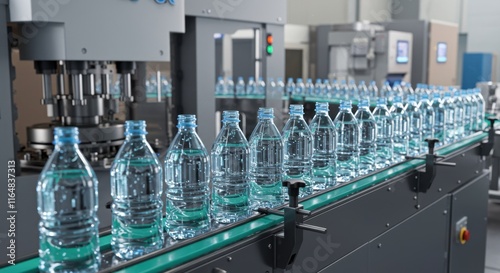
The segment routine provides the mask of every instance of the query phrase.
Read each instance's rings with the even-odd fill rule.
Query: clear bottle
[[[409,119],[401,96],[396,96],[390,110],[391,115],[393,119],[394,128],[393,131],[393,161],[397,163],[398,162],[404,161],[406,156],[408,152],[409,138]]]
[[[467,92],[467,94],[471,102],[471,106],[470,123],[470,128],[472,134],[476,129],[477,127],[477,119],[478,113],[479,103],[474,95],[474,90],[472,89],[468,89]]]
[[[285,83],[284,83],[282,78],[280,77],[278,77],[277,80],[275,90],[278,95],[282,97],[286,95],[285,92]]]
[[[219,76],[217,79],[216,85],[215,88],[215,94],[218,95],[224,95],[225,93],[225,84],[224,80],[222,76]],[[154,84],[151,80],[150,82],[150,85],[152,89],[157,87],[154,87],[155,83]]]
[[[413,88],[412,87],[411,83],[407,83],[405,84],[404,93],[404,97],[406,98],[410,95],[415,95],[415,92]]]
[[[111,246],[116,256],[123,259],[131,259],[159,249],[163,247],[162,196],[162,168],[158,158],[146,139],[146,121],[126,121],[125,141],[116,156],[110,170],[111,194],[113,201],[111,209],[112,213],[112,233]]]
[[[294,94],[295,92],[295,84],[293,80],[293,78],[289,77],[286,86],[286,92],[288,96],[290,96]]]
[[[423,94],[428,92],[426,88],[424,88],[424,84],[420,83],[419,82],[416,86],[415,91],[414,89],[415,96],[416,94],[416,99],[420,101],[422,97]]]
[[[360,131],[359,124],[351,110],[352,104],[350,100],[344,100],[346,101],[341,101],[340,110],[335,119],[334,123],[336,131],[336,148],[337,162],[336,179],[338,183],[343,183],[353,179],[358,175],[359,161],[359,153]]]
[[[401,86],[401,82],[397,81],[393,84],[391,95],[387,97],[387,104],[390,106],[392,106],[393,101],[396,96],[400,96],[404,99],[405,98],[405,94],[402,87]]]
[[[223,94],[230,95],[234,95],[235,89],[235,85],[232,77],[228,76],[227,78],[226,76],[226,84],[225,93]]]
[[[303,105],[293,104],[290,107],[290,117],[283,129],[282,136],[284,147],[284,160],[283,158],[284,171],[286,179],[301,179],[306,183],[306,187],[300,189],[299,197],[303,197],[312,194],[313,189],[311,184],[312,158],[312,134],[306,122],[303,117],[304,113]]]
[[[321,81],[321,79],[316,79],[316,81],[314,85],[314,90],[313,95],[316,97],[321,97],[323,92],[323,85]]]
[[[385,168],[392,164],[393,160],[393,136],[394,122],[391,114],[387,106],[385,98],[379,98],[376,108],[374,110],[373,115],[376,122],[377,129],[376,144],[376,148],[377,152],[375,161],[375,165],[377,169]]]
[[[333,96],[332,91],[332,87],[329,80],[328,79],[324,79],[323,81],[322,96],[324,98],[332,98]]]
[[[453,101],[455,109],[454,115],[455,113],[455,133],[454,138],[455,136],[455,141],[461,140],[464,136],[464,118],[465,106],[463,101],[460,95],[460,91],[456,89],[455,88],[453,95],[454,95],[453,100]]]
[[[471,116],[473,103],[469,96],[467,94],[467,90],[461,90],[460,92],[464,107],[464,119],[463,123],[464,127],[464,136],[468,136],[472,133],[472,129]]]
[[[446,134],[445,130],[446,112],[444,102],[441,98],[440,93],[436,92],[433,93],[433,98],[432,105],[434,113],[434,138],[438,139],[439,141],[436,145],[436,146],[440,146],[444,144],[445,142],[445,138]]]
[[[312,161],[312,178],[313,190],[322,190],[326,188],[334,186],[336,183],[336,137],[335,126],[328,113],[329,111],[329,106],[327,102],[316,102],[315,115],[310,124],[310,128],[312,135],[313,142]]]
[[[392,97],[392,89],[389,82],[387,81],[386,80],[380,90],[380,96],[381,98],[385,98],[388,99],[391,95]]]
[[[473,90],[475,90],[475,96],[476,100],[478,103],[478,112],[476,126],[476,131],[481,131],[484,129],[485,111],[485,102],[481,92],[481,89],[477,88]]]
[[[249,196],[250,192],[248,181],[248,177],[250,150],[249,145],[244,135],[239,126],[239,111],[223,111],[222,127],[212,147],[211,156],[211,164],[212,194],[211,213],[212,217],[216,222],[225,224],[239,221],[247,218],[250,214]]]
[[[209,203],[209,193],[210,171],[209,156],[202,142],[196,132],[196,119],[195,115],[178,115],[178,132],[170,146],[165,157],[164,169],[165,173],[166,191],[166,216],[165,223],[167,232],[174,240],[191,238],[204,233],[210,230]]]
[[[297,78],[296,84],[295,87],[295,91],[294,95],[299,96],[304,96],[305,94],[305,86],[302,78]]]
[[[268,78],[267,89],[266,89],[269,95],[270,93],[272,97],[280,97],[275,95],[277,95],[276,90],[276,83],[273,78]]]
[[[305,95],[310,97],[313,96],[314,96],[314,85],[311,78],[308,78],[306,83],[305,88],[306,93]]]
[[[249,141],[250,149],[250,167],[249,172],[250,192],[251,208],[255,209],[261,207],[268,207],[270,208],[282,205],[284,201],[282,191],[283,169],[283,144],[280,133],[273,122],[274,114],[273,108],[260,108],[258,114],[258,123],[253,131]]]
[[[238,77],[238,78],[235,89],[236,89],[235,91],[237,96],[244,96],[246,94],[245,87],[245,83],[243,77]]]
[[[368,90],[368,88],[363,80],[359,82],[358,90],[359,96],[359,98],[369,98],[370,94]]]
[[[262,96],[266,94],[266,84],[263,78],[264,77],[259,77],[258,81],[257,86],[258,95]]]
[[[247,80],[246,91],[246,95],[248,95],[252,96],[257,94],[258,90],[257,89],[257,85],[254,79],[254,77],[249,77],[248,82]]]
[[[417,156],[421,153],[422,139],[422,115],[417,103],[414,95],[410,95],[408,98],[408,103],[406,107],[406,111],[409,119],[409,141],[408,156]]]
[[[370,96],[370,100],[372,100],[376,101],[379,95],[378,93],[379,91],[377,85],[375,81],[371,81],[369,87],[368,85],[368,89]]]
[[[455,109],[453,100],[451,97],[451,93],[448,91],[444,93],[443,104],[443,106],[445,110],[445,144],[449,144],[454,142],[455,138],[455,125]]]
[[[340,87],[340,94],[339,98],[343,100],[347,100],[349,97],[349,87],[346,82],[345,80],[341,80]]]
[[[425,143],[425,139],[434,138],[434,124],[435,116],[434,109],[429,99],[429,95],[425,92],[421,97],[418,107],[421,113],[422,119],[422,134],[421,153],[428,153],[428,146],[426,141]]]
[[[332,86],[332,92],[333,96],[331,97],[339,99],[340,98],[342,93],[342,89],[341,86],[337,80],[334,80]]]
[[[360,95],[359,93],[358,86],[357,88],[355,80],[351,80],[349,81],[348,90],[349,90],[348,95],[350,100],[359,100]]]
[[[37,209],[40,216],[39,229],[39,255],[40,259],[39,268],[41,272],[97,272],[101,261],[98,232],[99,221],[97,217],[98,203],[98,181],[94,172],[78,148],[78,127],[55,127],[54,132],[54,142],[55,146],[39,177],[37,188]]]
[[[370,103],[368,99],[362,99],[358,105],[358,109],[355,115],[355,117],[358,121],[360,127],[361,133],[359,148],[360,152],[359,167],[359,174],[364,175],[369,173],[375,170],[376,145],[376,141],[377,127],[376,122],[369,108]]]

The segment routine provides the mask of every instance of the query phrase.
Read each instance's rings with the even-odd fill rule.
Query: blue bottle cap
[[[218,76],[217,80],[219,81],[223,80],[223,77],[222,76]]]
[[[369,99],[361,99],[359,103],[358,102],[358,107],[369,107],[370,103],[369,104]]]
[[[447,91],[445,92],[444,93],[444,97],[446,98],[450,98],[451,96],[451,92]]]
[[[64,143],[71,144],[78,144],[80,143],[79,136],[79,131],[77,127],[55,127],[54,130],[54,137],[53,144],[60,144]]]
[[[377,106],[386,106],[387,102],[387,99],[382,97],[378,98],[377,102]]]
[[[297,78],[296,82],[298,83],[302,83],[303,81],[303,79],[301,78]]]
[[[376,85],[376,81],[373,80],[369,83],[372,85]]]
[[[394,103],[402,103],[403,101],[402,97],[400,96],[395,96],[394,99]]]
[[[349,109],[349,111],[352,107],[352,102],[349,100],[344,100],[340,102],[340,109]]]
[[[312,79],[310,78],[308,78],[307,81],[307,83],[312,83]]]
[[[239,78],[238,76],[238,81],[242,81],[243,79],[244,78],[240,76]]]
[[[316,83],[321,83],[322,82],[321,79],[316,79]]]
[[[146,122],[143,120],[126,120],[125,123],[126,130],[125,131],[125,136],[134,135],[145,135],[147,134],[146,129]]]
[[[328,79],[324,79],[323,82],[325,84],[329,84],[329,80]]]
[[[425,100],[429,100],[429,95],[427,93],[423,93],[421,97],[421,99],[425,101]]]
[[[433,97],[434,99],[439,98],[441,98],[441,94],[438,92],[433,92]]]
[[[225,123],[230,122],[234,122],[239,123],[240,119],[239,118],[239,111],[233,110],[225,110],[222,115],[223,117],[222,123],[223,122]]]
[[[258,118],[261,119],[273,119],[274,117],[274,109],[272,108],[259,108],[258,113]]]
[[[342,85],[346,84],[346,80],[341,80],[341,84],[344,84]]]
[[[249,78],[249,81],[253,81],[254,79],[253,75],[252,77],[251,75]]]
[[[365,83],[364,79],[363,81],[362,79],[360,82],[359,80],[359,85],[364,85]]]
[[[304,109],[303,105],[299,104],[291,104],[289,108],[290,110],[290,115],[301,115],[301,117],[304,113]]]
[[[408,95],[408,102],[416,102],[416,98],[415,95]]]
[[[315,110],[317,113],[322,112],[328,112],[329,110],[329,103],[327,102],[316,102],[315,106]]]
[[[289,77],[288,80],[288,82],[293,82],[293,78],[291,77]]]
[[[178,123],[177,128],[195,128],[197,127],[196,122],[196,116],[191,114],[184,114],[182,115],[178,115]]]

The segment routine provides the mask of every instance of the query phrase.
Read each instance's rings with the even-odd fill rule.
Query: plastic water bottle
[[[429,100],[429,95],[425,92],[421,97],[418,107],[421,113],[422,119],[422,134],[421,153],[428,153],[428,146],[424,139],[434,138],[434,125],[435,115],[434,110],[430,101]]]
[[[479,103],[474,95],[474,90],[472,89],[468,89],[467,91],[467,95],[470,100],[471,104],[470,123],[470,130],[472,134],[476,129],[477,127],[477,120]]]
[[[223,111],[222,127],[212,147],[211,155],[212,191],[212,200],[211,211],[212,219],[219,223],[232,223],[247,218],[250,214],[249,196],[250,192],[247,177],[249,166],[250,149],[247,141],[239,126],[239,111]]]
[[[404,96],[407,97],[409,95],[415,95],[415,92],[413,88],[412,87],[411,83],[406,83],[405,85],[404,92]]]
[[[172,91],[171,85],[166,76],[162,76],[161,79],[161,91],[163,96],[166,97],[171,97],[171,89]]]
[[[308,78],[305,86],[305,90],[306,96],[313,96],[314,94],[314,85],[311,78]]]
[[[481,93],[481,89],[477,88],[473,90],[475,90],[475,97],[478,103],[478,114],[477,118],[476,131],[482,131],[484,128],[483,123],[484,125],[485,113],[485,102],[483,97]]]
[[[420,154],[421,150],[422,142],[422,114],[419,108],[414,95],[408,95],[408,103],[406,107],[406,111],[409,119],[409,144],[408,155],[412,156],[416,156]]]
[[[377,85],[375,81],[371,81],[369,86],[368,87],[369,94],[370,100],[376,100],[378,98],[379,94],[378,95],[379,91]]]
[[[446,118],[445,116],[446,112],[443,100],[441,100],[441,98],[440,93],[436,92],[433,93],[433,98],[432,105],[434,113],[434,138],[438,139],[440,141],[435,145],[439,146],[443,145],[445,142],[445,124]]]
[[[219,76],[217,79],[216,85],[215,88],[215,94],[217,95],[221,95],[225,94],[225,83],[223,77]],[[153,86],[155,85],[154,84],[153,85],[151,80],[150,83],[151,88],[157,88]]]
[[[393,86],[391,96],[388,96],[387,101],[388,105],[391,106],[393,102],[395,96],[400,96],[404,99],[405,98],[405,94],[401,86],[401,83],[397,81],[396,81]]]
[[[258,84],[257,82],[257,87],[258,95],[262,95],[261,96],[266,94],[266,84],[262,77],[259,77]]]
[[[336,131],[336,148],[337,162],[336,179],[338,183],[344,183],[354,178],[358,175],[359,161],[359,154],[360,132],[359,124],[351,110],[352,104],[350,100],[344,100],[346,101],[341,101],[340,110],[336,117],[334,122]]]
[[[294,94],[295,92],[295,83],[293,82],[293,78],[288,78],[288,80],[286,86],[286,92],[288,96],[290,96]]]
[[[349,81],[348,90],[349,90],[348,95],[351,100],[359,100],[359,91],[357,86],[355,80],[351,80]]]
[[[380,90],[380,96],[381,98],[385,98],[388,99],[391,95],[392,97],[392,89],[389,82],[387,81],[386,80]]]
[[[305,94],[305,86],[302,78],[297,78],[296,84],[295,87],[295,91],[294,95],[299,96],[304,96]]]
[[[323,82],[322,96],[325,98],[332,98],[333,96],[332,91],[332,87],[329,80],[328,79],[324,79]]]
[[[347,100],[349,97],[349,87],[346,82],[345,80],[342,80],[340,84],[340,99],[345,100]]]
[[[421,100],[423,94],[428,92],[427,91],[425,87],[424,89],[424,84],[420,83],[417,83],[416,87],[414,91],[417,100]]]
[[[251,135],[249,143],[250,147],[250,167],[249,171],[250,193],[251,207],[254,209],[261,207],[268,207],[270,208],[282,205],[284,201],[282,191],[283,167],[283,144],[280,133],[273,122],[274,114],[273,108],[260,108],[258,114],[258,123]]]
[[[360,81],[359,84],[358,88],[359,98],[369,98],[370,94],[368,90],[368,87],[366,86],[365,81]]]
[[[282,135],[284,147],[284,158],[283,162],[286,179],[302,179],[306,184],[306,188],[300,188],[299,197],[304,197],[311,194],[313,190],[311,183],[312,159],[312,134],[306,122],[303,117],[304,113],[303,105],[293,104],[289,106],[290,112],[290,118],[284,126]]]
[[[451,97],[451,93],[448,91],[444,93],[443,104],[445,111],[445,116],[444,114],[445,122],[445,144],[449,144],[454,142],[455,138],[455,125],[455,109],[453,100]]]
[[[328,113],[329,111],[329,106],[327,102],[316,102],[316,107],[315,109],[316,113],[310,124],[310,128],[312,135],[313,142],[312,161],[312,180],[313,190],[322,190],[326,188],[334,186],[336,183],[336,137],[335,126]]]
[[[226,87],[225,94],[228,95],[234,95],[235,89],[235,85],[232,77],[227,77],[226,80]]]
[[[456,125],[455,130],[455,141],[461,140],[464,136],[464,116],[465,108],[464,103],[460,95],[460,91],[458,90],[454,90],[454,96],[453,101],[455,109],[455,120],[454,120]]]
[[[97,272],[100,265],[101,258],[99,248],[98,228],[99,222],[97,217],[98,203],[98,182],[94,172],[78,148],[78,129],[74,127],[55,127],[54,132],[54,150],[45,165],[38,180],[37,191],[38,212],[40,216],[39,229],[40,245],[39,252],[40,261],[39,268],[41,272]]]
[[[278,95],[276,93],[276,84],[273,78],[268,78],[267,89],[268,94],[270,94],[274,96]]]
[[[404,161],[406,156],[408,153],[408,140],[409,136],[408,127],[409,122],[405,107],[403,103],[403,98],[400,96],[396,96],[390,110],[393,122],[394,122],[394,138],[393,136],[394,148],[394,162],[399,162]]]
[[[323,85],[321,81],[321,79],[316,79],[316,82],[314,86],[314,96],[317,97],[321,97],[323,94]]]
[[[464,123],[463,121],[464,127],[464,136],[469,136],[472,132],[472,124],[471,120],[472,106],[472,101],[467,94],[467,90],[461,90],[460,92],[464,107]]]
[[[246,88],[246,94],[249,95],[256,95],[258,91],[257,89],[257,85],[254,79],[254,77],[249,77]]]
[[[377,129],[376,122],[369,108],[370,103],[368,99],[362,99],[358,105],[358,109],[355,116],[358,121],[360,127],[361,133],[360,143],[359,147],[360,152],[359,167],[359,174],[364,175],[369,173],[375,170],[376,144],[376,139]]]
[[[286,95],[285,92],[285,83],[284,83],[282,78],[280,77],[278,77],[277,80],[275,90],[277,94],[282,97]]]
[[[377,152],[375,161],[375,165],[377,169],[385,168],[392,164],[393,158],[393,136],[394,122],[391,114],[387,106],[385,98],[379,98],[376,108],[374,110],[373,115],[376,122],[377,131],[376,142],[376,150]]]
[[[195,115],[178,115],[178,132],[170,146],[165,157],[165,161],[164,165],[166,186],[166,229],[171,238],[176,239],[187,239],[204,233],[210,230],[209,203],[209,191],[210,173],[209,156],[202,142],[196,132],[196,119]]]
[[[245,83],[243,77],[238,77],[238,80],[235,88],[236,90],[236,95],[239,96],[244,96],[246,94],[245,87]]]
[[[333,98],[337,98],[337,99],[341,97],[342,91],[342,90],[341,86],[337,80],[334,80],[332,86],[332,90]]]
[[[116,156],[110,171],[111,195],[113,199],[112,208],[112,236],[111,245],[116,256],[123,259],[131,259],[159,249],[163,247],[162,196],[162,168],[158,158],[146,139],[146,121],[126,121],[125,141]]]

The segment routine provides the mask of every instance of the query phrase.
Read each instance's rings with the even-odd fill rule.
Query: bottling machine
[[[428,140],[429,153],[335,186],[302,199],[296,197],[302,181],[284,181],[283,185],[288,188],[289,203],[277,209],[261,208],[246,220],[225,226],[216,226],[210,232],[188,240],[176,241],[166,238],[164,249],[127,261],[117,260],[111,250],[109,226],[110,216],[106,210],[109,194],[109,178],[105,163],[121,143],[123,126],[112,117],[117,110],[117,100],[108,96],[104,87],[101,94],[94,91],[98,76],[103,83],[113,70],[122,75],[121,99],[132,105],[141,99],[132,81],[133,73],[144,61],[167,61],[172,54],[173,100],[181,100],[180,112],[197,114],[199,118],[199,131],[206,146],[215,136],[214,122],[215,102],[213,89],[216,64],[211,52],[215,52],[214,33],[233,32],[238,27],[261,29],[261,34],[272,32],[278,46],[285,12],[285,1],[208,1],[204,0],[180,1],[57,0],[49,1],[21,0],[0,0],[0,41],[10,41],[0,43],[0,76],[0,126],[3,130],[0,158],[2,163],[15,161],[16,173],[16,265],[6,264],[8,222],[2,222],[0,233],[0,272],[36,272],[39,260],[37,256],[36,167],[50,151],[50,127],[57,125],[76,125],[81,128],[82,148],[94,164],[100,183],[99,217],[101,222],[100,244],[103,261],[100,272],[214,272],[263,272],[344,272],[397,273],[446,272],[459,273],[482,272],[484,268],[489,176],[488,160],[495,145],[494,117],[490,126],[459,141],[434,149],[435,140]],[[15,74],[10,61],[10,46],[18,46],[23,59],[32,60],[43,79],[43,102],[53,120],[50,124],[33,126],[28,133],[32,148],[40,150],[39,158],[23,158],[23,165],[17,160],[14,121],[16,113],[12,98],[11,84]],[[261,67],[263,75],[277,78],[283,71],[284,50],[276,50]],[[270,107],[281,108],[281,100],[266,95],[265,104]],[[0,218],[7,219],[6,195],[2,194]],[[278,5],[267,9],[257,9],[253,6]],[[7,178],[7,169],[1,168],[0,175]],[[277,9],[283,17],[272,16]],[[185,30],[187,34],[168,34]],[[227,25],[225,19],[236,21]],[[95,15],[90,21],[87,14]]]

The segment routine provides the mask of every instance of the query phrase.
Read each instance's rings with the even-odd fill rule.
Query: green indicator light
[[[273,52],[274,50],[272,45],[268,45],[266,49],[268,55],[269,53],[269,55],[273,54]]]

